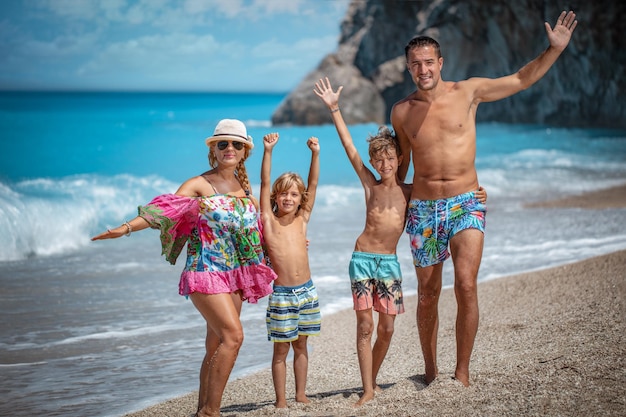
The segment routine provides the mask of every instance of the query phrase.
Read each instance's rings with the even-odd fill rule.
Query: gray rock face
[[[341,35],[337,50],[323,59],[317,68],[307,75],[297,88],[287,96],[272,116],[273,124],[313,125],[332,122],[327,110],[313,92],[314,82],[327,75],[335,88],[344,85],[340,103],[346,123],[388,123],[392,105],[416,89],[405,66],[404,46],[412,37],[422,34],[431,36],[439,41],[444,59],[442,78],[448,81],[462,80],[473,76],[498,77],[514,73],[548,47],[548,43],[543,23],[547,21],[552,27],[561,10],[556,2],[541,0],[438,0],[428,1],[353,0],[341,25]],[[546,75],[529,89],[501,101],[480,104],[476,121],[489,122],[543,124],[562,126],[626,128],[626,101],[623,97],[626,90],[626,2],[612,0],[574,1],[571,7],[577,15],[578,25],[569,46]]]
[[[343,89],[340,102],[343,116],[348,124],[375,122],[381,124],[385,123],[385,113],[386,105],[379,91],[372,81],[362,76],[361,72],[353,65],[343,63],[337,55],[329,55],[322,62],[316,70],[307,75],[297,88],[286,98],[272,117],[272,124],[285,124],[310,125],[332,123],[329,111],[313,92],[313,87],[316,82],[323,77],[328,77],[332,80],[342,80]]]

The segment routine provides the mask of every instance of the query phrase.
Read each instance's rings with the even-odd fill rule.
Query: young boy
[[[357,321],[357,352],[363,387],[363,394],[354,406],[359,406],[373,399],[376,391],[380,390],[376,382],[377,375],[389,348],[394,329],[395,316],[404,312],[401,271],[396,252],[396,248],[405,226],[407,204],[410,198],[412,186],[398,181],[397,170],[402,161],[402,154],[396,138],[386,126],[381,126],[377,134],[368,139],[370,163],[379,175],[379,180],[363,163],[340,112],[338,101],[343,85],[333,92],[329,79],[316,82],[314,91],[329,108],[334,123],[347,155],[360,180],[365,192],[366,208],[365,228],[357,239],[349,268],[352,292]],[[372,349],[371,342],[374,325],[372,307],[378,314],[377,338]],[[478,190],[475,195],[480,199],[487,197],[484,191]]]
[[[316,288],[311,280],[307,248],[306,233],[315,198],[319,174],[319,146],[318,139],[314,137],[308,138],[307,145],[312,152],[310,169],[306,189],[302,178],[297,174],[289,172],[281,175],[270,188],[271,153],[279,138],[277,132],[264,136],[264,152],[261,171],[260,205],[264,240],[271,264],[278,277],[274,282],[274,291],[269,297],[266,319],[269,340],[274,342],[272,365],[272,374],[276,397],[275,407],[286,408],[286,360],[291,345],[294,353],[294,371],[296,390],[295,401],[303,403],[310,403],[306,395],[306,386],[308,363],[307,337],[320,334],[321,317]]]

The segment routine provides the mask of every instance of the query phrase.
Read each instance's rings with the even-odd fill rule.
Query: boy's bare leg
[[[394,331],[395,315],[391,315],[384,313],[379,313],[377,329],[377,337],[372,350],[372,382],[375,391],[380,390],[376,382],[377,376],[388,351]]]
[[[442,274],[443,262],[432,266],[416,268],[418,284],[418,304],[416,318],[421,347],[425,365],[425,384],[429,384],[438,376],[437,357],[438,311],[438,303],[442,285]]]
[[[477,288],[477,275],[481,261],[484,239],[484,235],[481,231],[474,229],[467,229],[455,235],[450,242],[452,256],[455,268],[455,294],[458,306],[456,324],[457,363],[454,377],[466,386],[470,386],[469,364],[479,324],[479,314]]]
[[[357,334],[356,339],[358,360],[363,387],[363,393],[359,400],[354,405],[359,406],[374,398],[375,390],[374,392],[373,367],[373,359],[371,342],[374,326],[372,309],[356,310],[357,326]]]
[[[276,398],[275,407],[280,408],[287,408],[286,395],[286,361],[290,346],[290,342],[274,342],[274,346],[272,362],[272,375]]]
[[[310,401],[306,395],[306,388],[308,368],[308,353],[307,344],[308,336],[301,335],[299,338],[291,343],[294,351],[294,371],[296,390],[295,401],[302,403],[310,403]]]

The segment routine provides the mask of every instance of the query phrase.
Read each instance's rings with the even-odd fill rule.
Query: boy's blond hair
[[[379,127],[378,131],[376,135],[370,135],[367,140],[369,144],[368,152],[369,152],[370,159],[378,155],[382,152],[386,153],[393,149],[394,149],[398,157],[402,155],[398,140],[397,139],[390,129],[383,125]]]
[[[306,207],[308,203],[308,193],[304,182],[300,175],[294,172],[286,172],[278,177],[275,181],[272,186],[270,198],[272,210],[275,214],[277,211],[276,197],[281,193],[286,191],[291,188],[295,183],[301,195],[301,203],[297,210],[303,207]]]

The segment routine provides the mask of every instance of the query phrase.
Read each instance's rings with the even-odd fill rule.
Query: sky
[[[288,92],[316,67],[324,56],[337,50],[341,22],[348,8],[349,0],[0,0],[0,90],[62,90],[276,92]]]

